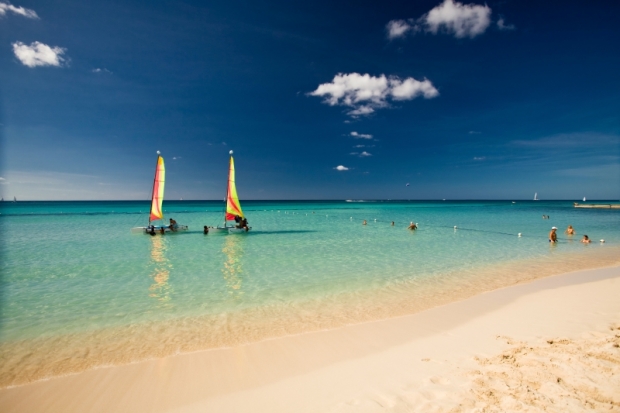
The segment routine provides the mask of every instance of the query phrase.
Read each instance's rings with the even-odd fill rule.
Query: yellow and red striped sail
[[[243,218],[244,216],[241,208],[236,189],[235,180],[235,176],[234,161],[232,155],[230,159],[229,174],[227,196],[226,212],[225,217],[226,220],[234,220],[236,215],[237,215]]]
[[[150,215],[149,222],[160,219],[163,219],[163,214],[162,205],[164,197],[165,175],[165,171],[164,160],[162,156],[158,155],[157,163],[154,182],[153,188],[152,199],[152,203]]]

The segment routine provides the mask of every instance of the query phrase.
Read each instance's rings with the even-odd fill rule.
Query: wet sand
[[[620,411],[620,267],[563,274],[493,291],[415,314],[327,330],[283,337],[249,344],[173,356],[131,364],[98,369],[0,390],[0,412],[235,412],[242,411],[289,412],[508,411],[520,408],[530,411]]]

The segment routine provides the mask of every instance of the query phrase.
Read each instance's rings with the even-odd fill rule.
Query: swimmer
[[[367,221],[365,220],[363,220],[363,225],[367,225]]]
[[[204,226],[203,232],[206,236],[209,232],[209,230],[208,226]]]
[[[569,235],[575,235],[575,233],[574,229],[570,224],[567,229],[565,231],[566,234]]]
[[[591,241],[587,235],[584,235],[581,241],[581,243],[590,243]]]
[[[549,242],[552,243],[557,243],[557,236],[556,232],[557,228],[553,226],[549,234]]]
[[[160,228],[160,232],[163,236],[165,234],[165,230],[163,224]]]
[[[391,226],[395,226],[395,224],[393,220],[391,223]]]
[[[410,222],[410,224],[407,229],[411,230],[415,230],[417,229],[417,225],[413,222]]]

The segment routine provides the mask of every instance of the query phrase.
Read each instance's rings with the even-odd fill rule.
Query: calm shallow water
[[[570,202],[321,202],[244,202],[243,206],[253,231],[239,235],[202,235],[202,226],[222,223],[222,202],[192,201],[164,203],[165,216],[189,226],[190,231],[155,237],[130,232],[131,226],[146,225],[148,202],[5,202],[0,205],[0,231],[2,235],[0,341],[5,367],[0,370],[0,384],[5,385],[108,363],[123,362],[283,334],[333,326],[417,310],[495,286],[505,285],[553,272],[558,268],[588,267],[613,263],[620,245],[620,210],[576,210]],[[86,353],[75,367],[64,369],[55,360],[86,348]],[[550,247],[546,237],[551,226],[559,227],[560,244]],[[122,357],[110,350],[122,345],[119,336],[140,338],[138,344],[121,346]],[[579,234],[572,240],[562,232],[571,223]],[[577,242],[585,232],[596,242],[588,246]],[[420,224],[417,232],[405,230],[410,220]],[[19,377],[29,368],[29,378]],[[418,307],[409,307],[414,296]],[[36,353],[24,359],[26,351]]]

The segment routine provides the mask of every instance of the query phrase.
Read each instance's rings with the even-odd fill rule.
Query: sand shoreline
[[[0,390],[0,410],[7,412],[30,411],[133,411],[169,411],[182,412],[205,411],[396,411],[398,406],[406,406],[409,410],[446,411],[457,408],[472,382],[466,372],[481,368],[475,358],[486,360],[508,350],[510,345],[498,336],[532,344],[537,349],[549,339],[578,339],[586,332],[605,332],[620,322],[620,266],[610,268],[580,271],[536,280],[532,282],[496,290],[415,314],[334,329],[272,339],[240,346],[179,355],[127,365],[104,368]]]
[[[303,301],[294,306],[285,303],[264,307],[250,308],[235,313],[167,320],[140,325],[130,325],[57,336],[46,336],[28,340],[0,344],[0,389],[27,384],[100,368],[125,365],[207,350],[229,348],[288,336],[341,328],[346,326],[411,315],[436,307],[460,301],[479,294],[573,270],[598,268],[620,264],[620,249],[606,247],[580,254],[559,253],[553,256],[465,269],[459,272],[444,274],[440,277],[414,277],[401,283],[395,283],[385,288],[354,291],[349,294],[338,294],[319,300]]]

